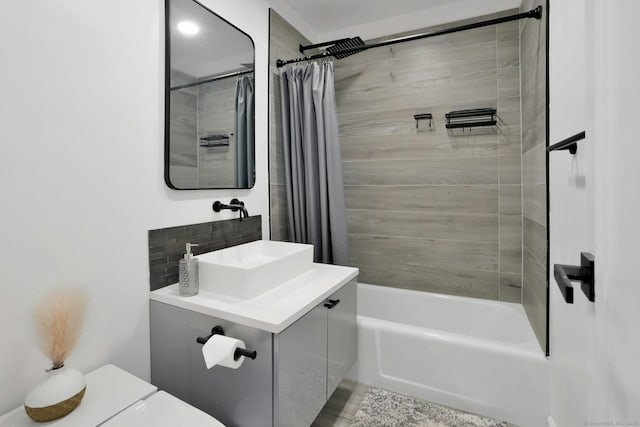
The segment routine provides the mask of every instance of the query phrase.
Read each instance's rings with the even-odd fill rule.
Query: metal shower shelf
[[[420,129],[420,122],[424,120],[427,124],[429,129],[431,130],[433,125],[433,117],[432,113],[423,113],[419,114],[415,114],[413,117],[416,122],[416,129]]]
[[[478,109],[471,109],[452,111],[449,113],[445,114],[446,123],[445,126],[448,129],[452,129],[467,128],[489,126],[495,126],[497,123],[497,119],[496,115],[497,111],[495,108],[480,108]]]
[[[200,138],[200,147],[220,147],[229,146],[230,135],[220,134],[213,134]]]

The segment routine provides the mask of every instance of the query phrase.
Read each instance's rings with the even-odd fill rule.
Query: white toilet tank
[[[106,365],[85,375],[87,387],[85,395],[81,403],[73,412],[62,418],[46,423],[47,427],[86,427],[103,425],[113,427],[170,427],[190,426],[197,427],[225,427],[218,421],[209,415],[163,391],[158,392],[156,387],[113,365]],[[27,416],[22,406],[0,417],[0,427],[42,427],[42,423],[35,422]]]
[[[147,399],[137,402],[120,413],[102,425],[106,427],[177,427],[181,426],[198,427],[224,427],[224,425],[211,416],[179,399],[163,391],[159,391]]]

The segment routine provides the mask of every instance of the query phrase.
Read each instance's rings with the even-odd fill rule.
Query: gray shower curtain
[[[348,264],[348,246],[345,204],[335,98],[333,63],[311,63],[285,69],[280,75],[282,125],[285,165],[285,179],[288,208],[288,220],[290,239],[295,242],[314,244],[316,262],[331,263],[344,265]]]
[[[244,76],[236,83],[235,112],[235,129],[236,147],[235,151],[236,157],[235,177],[236,187],[241,188],[248,188],[252,187],[255,181],[255,167],[254,140],[255,136],[254,127],[255,106],[254,101],[254,81],[253,77]]]

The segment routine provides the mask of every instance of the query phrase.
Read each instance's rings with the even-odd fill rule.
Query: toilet
[[[80,405],[72,412],[66,416],[50,422],[42,423],[33,422],[26,414],[22,406],[0,417],[0,427],[32,427],[45,425],[49,427],[87,427],[91,426],[124,427],[225,427],[222,423],[202,411],[142,380],[113,365],[106,365],[84,376],[87,386],[85,395]]]
[[[163,391],[159,391],[148,398],[137,402],[124,410],[100,426],[111,427],[157,426],[166,427],[186,426],[203,427],[224,427],[224,425],[211,416],[196,408]]]

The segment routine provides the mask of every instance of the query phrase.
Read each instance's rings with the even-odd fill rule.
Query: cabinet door
[[[166,391],[211,415],[227,426],[258,427],[269,427],[273,416],[272,407],[273,392],[272,385],[272,334],[202,314],[150,300],[151,382],[160,389]],[[212,326],[223,326],[226,335],[243,340],[248,349],[257,351],[256,360],[246,359],[240,368],[232,369],[216,365],[207,371],[202,352],[202,345],[196,342],[198,336],[209,336]]]
[[[281,427],[297,427],[310,425],[316,417],[326,402],[327,348],[327,309],[320,304],[282,332],[274,336],[274,358],[277,362],[277,369],[274,375],[277,400],[275,411],[276,419],[274,425]]]
[[[331,296],[331,300],[341,301],[328,310],[328,321],[327,334],[328,338],[327,357],[327,399],[331,396],[341,381],[354,364],[357,358],[357,327],[356,323],[357,309],[357,282],[353,280]]]

